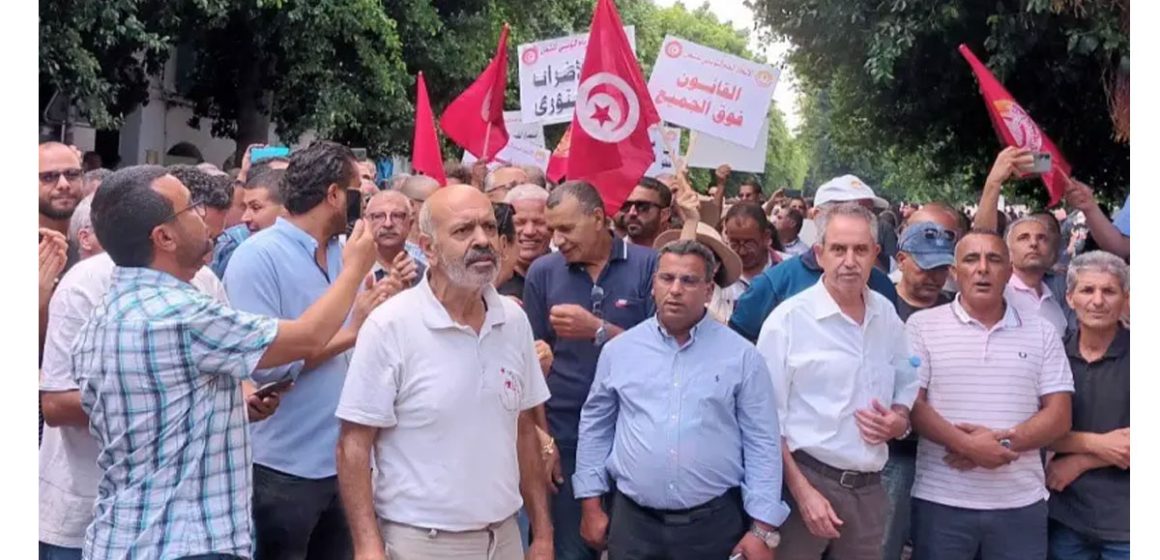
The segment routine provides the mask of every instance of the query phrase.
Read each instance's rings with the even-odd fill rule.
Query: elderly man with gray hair
[[[77,246],[79,255],[81,260],[102,253],[103,249],[93,230],[91,215],[92,194],[88,194],[78,203],[70,220],[68,235],[68,240]]]
[[[483,184],[483,191],[492,202],[501,202],[509,191],[518,185],[529,182],[529,177],[526,171],[522,167],[511,165],[498,167],[487,174]]]
[[[1130,477],[1130,333],[1120,320],[1129,300],[1129,268],[1122,259],[1108,252],[1097,251],[1080,255],[1071,262],[1067,277],[1067,301],[1077,315],[1078,331],[1068,333],[1064,343],[1075,385],[1071,414],[1071,431],[1050,446],[1057,453],[1047,467],[1047,485],[1051,492],[1049,503],[1049,550],[1052,558],[1128,558],[1130,535],[1129,497]]]
[[[824,272],[819,282],[776,307],[763,326],[756,345],[771,371],[781,434],[786,486],[792,498],[790,517],[781,528],[782,540],[776,557],[780,560],[817,560],[828,554],[836,559],[881,560],[888,498],[880,476],[888,458],[888,442],[910,433],[909,417],[919,386],[910,358],[905,328],[890,300],[866,287],[880,249],[876,240],[877,222],[870,210],[852,201],[825,208],[817,220],[820,237],[813,250]]]
[[[549,195],[547,190],[535,184],[525,183],[512,188],[505,196],[503,202],[512,206],[514,213],[514,223],[516,231],[516,244],[518,248],[518,257],[512,277],[498,288],[501,294],[513,296],[522,299],[526,275],[529,268],[534,261],[550,252],[551,232],[547,225],[546,214],[546,206]]]

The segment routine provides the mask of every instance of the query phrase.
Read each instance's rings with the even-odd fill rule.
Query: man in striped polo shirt
[[[961,292],[952,304],[914,313],[907,323],[908,338],[920,362],[918,375],[921,388],[911,418],[920,436],[912,513],[915,560],[948,560],[1045,559],[1047,552],[1047,490],[1039,450],[1069,431],[1071,422],[1072,375],[1056,329],[1035,314],[1022,313],[1004,299],[1004,290],[1013,270],[1006,244],[997,234],[977,231],[968,234],[957,244],[955,270]]]

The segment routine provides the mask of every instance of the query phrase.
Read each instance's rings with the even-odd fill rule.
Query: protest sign
[[[521,45],[518,48],[518,65],[522,122],[548,124],[570,122],[573,115],[580,75],[588,45],[588,33]],[[633,26],[626,26],[625,31],[635,54],[635,35]]]
[[[520,111],[504,111],[505,124],[511,139],[518,139],[523,140],[540,148],[546,148],[543,125],[539,123],[526,123],[522,121],[522,116]]]
[[[551,152],[525,140],[519,139],[513,136],[502,150],[497,153],[493,161],[487,165],[490,170],[505,164],[516,165],[529,165],[537,167],[543,170],[547,167]],[[471,166],[478,158],[465,149],[462,161],[463,165]]]
[[[660,115],[665,121],[720,138],[751,148],[757,143],[760,129],[768,111],[780,72],[777,68],[753,62],[669,35],[665,37],[649,82],[649,89]]]
[[[662,141],[658,134],[656,126],[648,129],[655,156],[653,164],[645,171],[645,176],[654,178],[659,175],[666,173],[675,173],[676,166],[673,155],[669,151],[669,147],[675,150],[679,150],[682,133],[682,129],[675,127],[663,127],[663,132],[666,141]]]
[[[690,150],[686,157],[688,167],[714,169],[723,164],[728,164],[733,171],[753,173],[764,173],[767,152],[769,119],[767,117],[761,126],[756,144],[752,147],[747,147],[705,134],[697,134],[696,141],[691,143]]]

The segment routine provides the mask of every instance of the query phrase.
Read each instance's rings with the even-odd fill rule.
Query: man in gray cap
[[[921,221],[909,225],[902,233],[896,257],[901,276],[896,286],[898,296],[895,304],[898,315],[904,321],[917,311],[949,303],[952,298],[943,289],[954,261],[954,252],[957,234],[932,221]],[[888,441],[889,456],[882,475],[888,499],[883,547],[883,558],[899,558],[910,531],[910,495],[914,480],[918,441],[914,434],[904,439]]]

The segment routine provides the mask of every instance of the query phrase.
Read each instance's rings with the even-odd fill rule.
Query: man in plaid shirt
[[[295,321],[283,321],[233,310],[196,291],[189,283],[211,250],[201,205],[191,202],[187,187],[159,166],[138,166],[117,171],[108,177],[93,199],[92,216],[97,237],[117,265],[109,291],[80,332],[73,347],[73,369],[91,429],[101,448],[98,462],[102,472],[93,524],[87,530],[83,555],[87,559],[250,558],[252,545],[249,435],[240,384],[255,368],[266,368],[298,360],[321,349],[342,326],[360,284],[374,261],[374,240],[359,223],[343,251],[344,269],[329,291]],[[332,185],[338,203],[345,204],[346,185]]]

